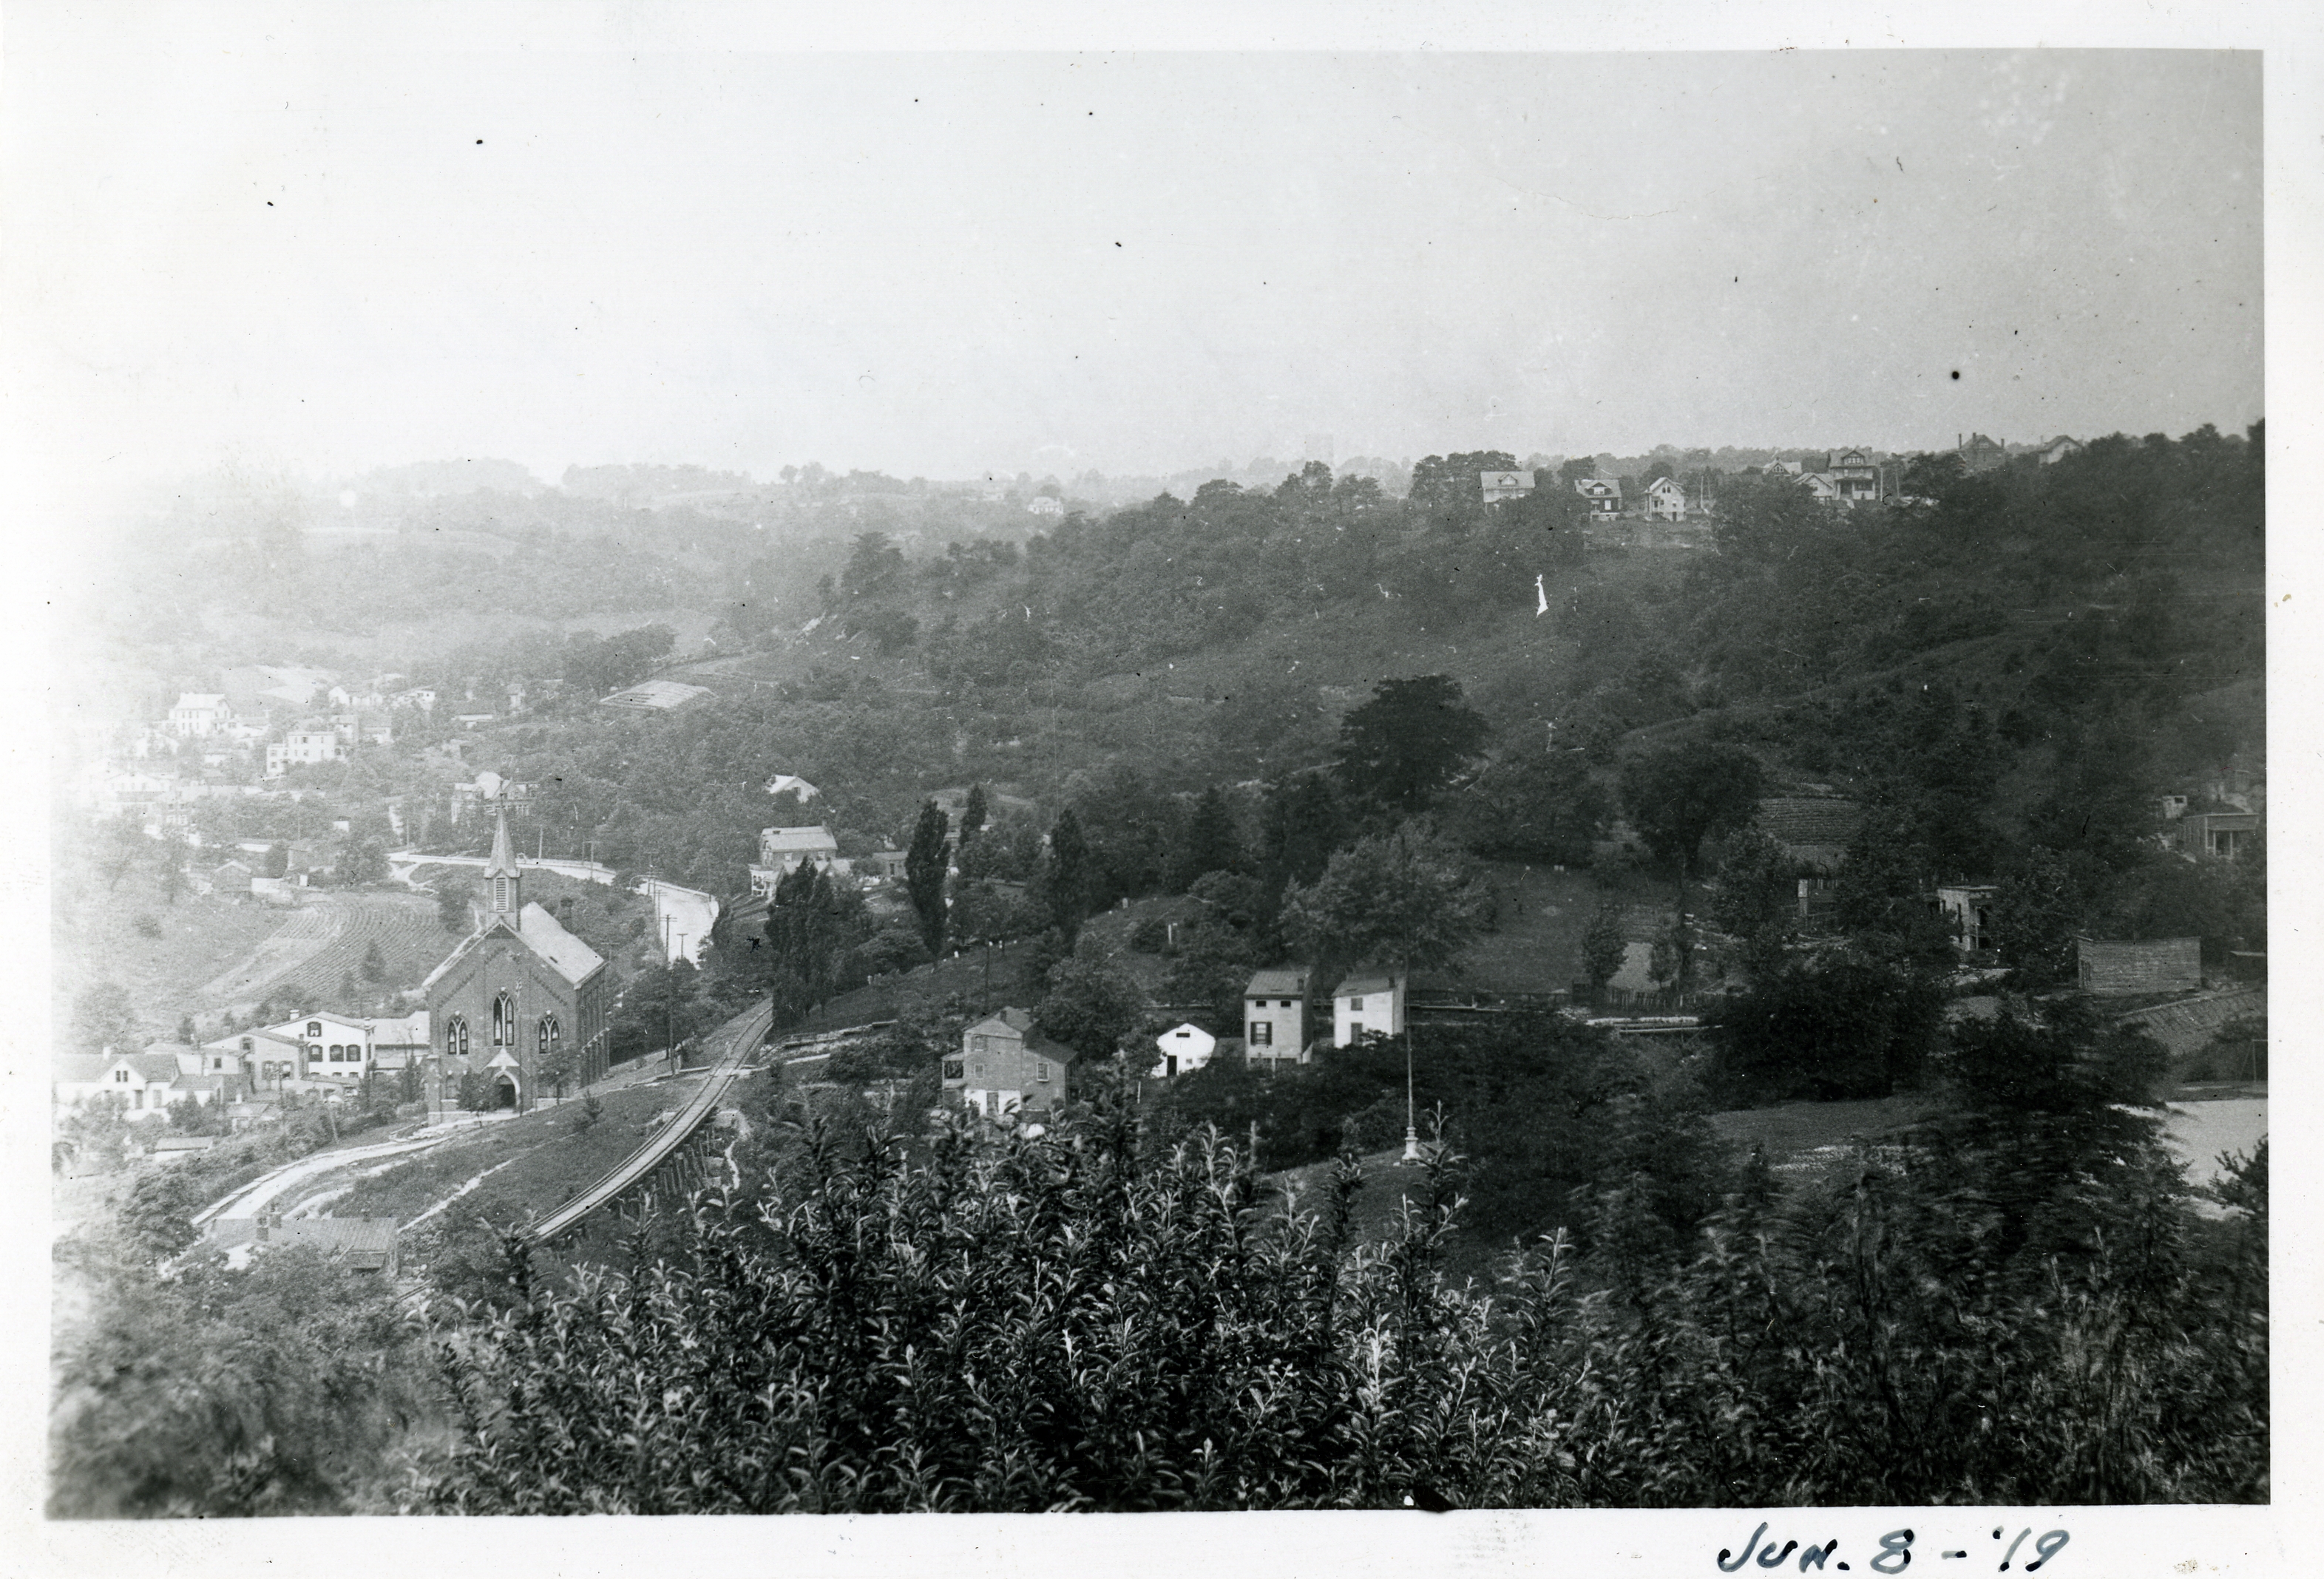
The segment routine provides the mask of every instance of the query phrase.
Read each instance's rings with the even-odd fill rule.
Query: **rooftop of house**
[[[175,705],[179,708],[198,709],[216,709],[225,702],[226,697],[221,693],[181,693]]]
[[[69,1054],[57,1056],[53,1061],[54,1079],[60,1083],[97,1083],[116,1065],[124,1063],[143,1080],[152,1084],[173,1081],[179,1078],[179,1065],[174,1051],[124,1054],[110,1051],[98,1054]]]
[[[1287,967],[1265,969],[1255,972],[1245,990],[1245,996],[1303,996],[1307,990],[1309,973],[1305,968]]]
[[[793,828],[770,828],[761,831],[761,849],[769,853],[818,853],[836,850],[836,839],[824,824]]]
[[[1078,1056],[1074,1050],[1042,1035],[1034,1026],[1032,1011],[1025,1008],[1011,1006],[1003,1008],[986,1019],[966,1028],[963,1035],[1008,1033],[1020,1037],[1028,1051],[1041,1053],[1056,1061],[1071,1062]]]
[[[1772,797],[1759,801],[1758,825],[1773,839],[1787,846],[1846,846],[1854,837],[1861,823],[1861,807],[1855,802],[1837,798]]]
[[[1397,989],[1397,982],[1392,977],[1379,973],[1368,973],[1351,977],[1342,981],[1334,990],[1334,998],[1390,993]]]
[[[360,1270],[378,1270],[395,1249],[399,1226],[392,1217],[321,1217],[292,1218],[268,1216],[254,1218],[214,1218],[208,1238],[222,1249],[263,1243],[272,1245],[304,1245],[346,1256],[348,1264]]]
[[[652,680],[601,699],[601,705],[643,711],[669,711],[712,693],[708,688],[665,680]]]

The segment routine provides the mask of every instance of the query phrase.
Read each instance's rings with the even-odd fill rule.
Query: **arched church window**
[[[554,1014],[541,1016],[538,1028],[540,1055],[545,1059],[557,1050],[560,1040],[560,1026]]]
[[[513,1045],[517,1041],[515,1004],[512,995],[503,992],[495,996],[493,1005],[492,1040],[495,1048]]]
[[[464,1015],[455,1014],[447,1019],[444,1030],[444,1051],[447,1057],[465,1056],[468,1050],[468,1031]]]
[[[503,876],[493,877],[493,909],[503,912],[509,908],[510,890],[510,879]]]

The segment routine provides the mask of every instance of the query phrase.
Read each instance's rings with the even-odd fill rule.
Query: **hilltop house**
[[[614,986],[613,974],[597,953],[540,905],[523,901],[520,869],[512,853],[504,805],[497,810],[494,843],[484,870],[485,912],[482,926],[460,944],[423,982],[429,1024],[447,1086],[467,1071],[484,1075],[499,1105],[529,1107],[562,1066],[585,1085],[603,1076]]]
[[[1861,449],[1849,449],[1829,457],[1824,472],[1831,479],[1837,493],[1843,502],[1853,504],[1877,500],[1880,496],[1880,470],[1868,454]]]
[[[2061,434],[2035,452],[2039,463],[2045,465],[2053,464],[2073,454],[2080,453],[2087,447],[2081,442]]]
[[[818,787],[794,774],[776,774],[766,782],[765,792],[772,797],[788,794],[793,795],[802,803],[816,799],[820,794]]]
[[[1624,502],[1620,482],[1617,479],[1591,477],[1576,479],[1573,487],[1584,502],[1585,510],[1590,519],[1610,519],[1621,514]]]
[[[1347,1047],[1367,1035],[1398,1035],[1405,1030],[1408,994],[1408,979],[1404,974],[1367,973],[1351,977],[1340,984],[1333,993],[1333,1047]]]
[[[1532,473],[1523,471],[1488,471],[1480,473],[1480,488],[1483,502],[1490,504],[1529,496],[1536,485]]]
[[[2181,800],[2182,814],[2171,818],[2162,840],[2167,848],[2234,860],[2252,846],[2263,831],[2260,813],[2246,810],[2221,810],[2185,812]]]
[[[1245,988],[1244,1016],[1248,1057],[1256,1063],[1306,1062],[1305,1010],[1309,975],[1303,967],[1280,967],[1257,971]]]
[[[1074,1050],[1041,1035],[1033,1026],[1030,1010],[1006,1006],[1001,1012],[964,1029],[959,1056],[945,1060],[941,1069],[944,1090],[973,1109],[996,1118],[1005,1114],[1044,1115],[1068,1100]]]
[[[1687,518],[1688,507],[1684,487],[1674,479],[1666,476],[1658,478],[1645,486],[1640,500],[1641,511],[1649,519],[1668,521],[1683,521]]]
[[[1992,470],[2005,464],[2008,457],[2006,447],[2001,443],[1981,434],[1972,433],[1963,439],[1957,436],[1957,453],[1966,471],[1972,473]]]

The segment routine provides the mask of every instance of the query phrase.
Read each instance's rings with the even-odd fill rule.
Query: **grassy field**
[[[109,891],[85,864],[75,861],[56,872],[52,919],[52,1011],[60,1045],[69,1033],[72,1000],[85,987],[109,979],[126,988],[152,1040],[169,1035],[182,1013],[214,1013],[222,1005],[199,1000],[198,989],[251,952],[283,923],[283,913],[208,896],[185,895],[174,906],[164,902],[154,882],[143,872],[127,877]],[[151,918],[158,932],[150,938],[137,930],[140,918]]]

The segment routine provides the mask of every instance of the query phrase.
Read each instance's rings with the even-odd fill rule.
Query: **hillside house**
[[[335,729],[294,730],[288,732],[282,741],[267,745],[265,773],[267,777],[280,777],[292,766],[311,765],[346,759],[346,744]]]
[[[2061,434],[2034,453],[2041,464],[2053,464],[2070,456],[2082,452],[2086,447],[2081,442]]]
[[[1160,1033],[1155,1040],[1160,1057],[1149,1072],[1152,1078],[1171,1078],[1204,1067],[1216,1050],[1217,1040],[1212,1033],[1191,1023],[1185,1023]]]
[[[777,774],[769,779],[765,785],[766,793],[771,796],[792,794],[801,804],[816,799],[821,793],[816,786],[798,776],[788,774]]]
[[[1993,948],[1989,913],[1997,890],[1992,885],[1943,886],[1936,889],[1936,905],[1951,925],[1956,950],[1964,956],[1977,955]]]
[[[750,867],[752,892],[770,896],[780,879],[808,860],[828,867],[836,861],[838,852],[835,837],[823,824],[799,828],[768,828],[761,831],[758,862]]]
[[[211,868],[206,876],[212,894],[230,899],[244,900],[250,897],[252,879],[254,874],[251,867],[239,859],[230,859]]]
[[[2078,985],[2082,991],[2097,997],[2194,991],[2203,987],[2200,939],[2191,937],[2141,941],[2107,941],[2076,938]]]
[[[1609,520],[1622,514],[1624,503],[1619,480],[1592,477],[1576,479],[1573,485],[1577,493],[1582,500],[1588,519],[1594,520]]]
[[[61,1055],[54,1060],[52,1080],[57,1105],[69,1107],[100,1096],[119,1097],[126,1105],[125,1117],[137,1122],[161,1115],[176,1097],[180,1072],[178,1058],[170,1052],[122,1053],[109,1048],[97,1055]]]
[[[2172,821],[2163,837],[2168,848],[2233,860],[2252,848],[2262,833],[2262,819],[2257,812],[2247,811],[2209,811],[2185,813]]]
[[[206,737],[220,732],[231,723],[233,715],[224,693],[182,693],[169,711],[168,727],[171,733],[180,738]]]
[[[1521,471],[1487,471],[1480,473],[1480,486],[1482,501],[1490,504],[1528,497],[1536,484],[1531,473]]]
[[[1683,521],[1688,516],[1688,504],[1683,486],[1673,478],[1665,476],[1646,484],[1641,494],[1639,503],[1642,513],[1650,519],[1673,522]]]
[[[260,1084],[273,1085],[283,1079],[300,1078],[304,1021],[284,1023],[289,1031],[255,1027],[204,1043],[192,1051],[200,1061],[200,1073],[235,1074]]]
[[[1250,1060],[1261,1064],[1306,1061],[1305,1014],[1309,974],[1304,968],[1282,967],[1257,971],[1247,985],[1244,1000],[1245,1039]]]
[[[972,1109],[994,1117],[1013,1112],[1026,1115],[1045,1115],[1069,1099],[1071,1067],[1077,1053],[1072,1049],[1041,1035],[1033,1026],[1030,1010],[1006,1006],[998,1013],[964,1030],[959,1057],[944,1060],[942,1076],[945,1091]]]
[[[1801,474],[1796,482],[1818,503],[1837,507],[1844,502],[1837,483],[1829,473],[1819,472],[1808,472]]]
[[[1369,1035],[1396,1036],[1404,1032],[1408,1004],[1408,979],[1405,975],[1373,972],[1356,975],[1342,982],[1333,992],[1333,1047],[1346,1047]]]

